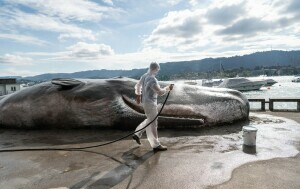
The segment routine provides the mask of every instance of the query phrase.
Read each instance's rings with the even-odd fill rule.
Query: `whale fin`
[[[56,78],[52,79],[51,83],[55,85],[58,85],[64,88],[72,88],[79,85],[83,83],[84,82],[75,79],[69,78]]]
[[[175,124],[176,125],[178,125],[176,127],[200,127],[205,126],[205,119],[203,118],[192,118],[176,117],[172,117],[175,116],[162,114],[158,117],[158,120],[159,124],[162,124],[163,128],[173,128]],[[137,113],[144,114],[144,111],[142,106],[134,102],[135,101],[131,99],[125,95],[122,95],[122,100],[123,98],[124,103]],[[124,119],[123,121],[122,125],[124,123]],[[126,119],[128,119],[127,116]]]
[[[132,109],[139,113],[143,114],[145,113],[143,107],[140,105],[139,105],[132,100],[128,97],[126,95],[122,95],[122,98],[126,105],[130,107]]]

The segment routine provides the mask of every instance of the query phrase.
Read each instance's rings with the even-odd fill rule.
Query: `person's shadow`
[[[83,188],[83,187],[87,189],[107,189],[112,187],[118,184],[130,176],[132,177],[132,173],[141,165],[147,160],[155,154],[152,150],[139,157],[133,153],[131,153],[139,147],[135,147],[126,152],[123,153],[122,158],[125,162],[117,167],[113,169],[104,175],[99,179],[95,181],[94,180],[93,178],[97,176],[100,172],[97,172],[93,174],[88,178],[81,181],[69,188],[72,189],[76,189]],[[129,186],[132,178],[130,178],[130,181],[127,187]],[[90,185],[89,183],[94,181]]]

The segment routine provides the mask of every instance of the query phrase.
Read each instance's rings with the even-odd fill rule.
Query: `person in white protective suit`
[[[148,72],[141,76],[140,80],[135,86],[136,101],[138,104],[142,102],[145,114],[147,118],[136,128],[136,131],[143,128],[155,118],[158,113],[157,106],[157,95],[161,96],[165,94],[169,91],[173,89],[173,85],[170,85],[164,88],[161,88],[158,81],[155,77],[160,69],[160,65],[154,62],[150,64]],[[156,120],[152,122],[149,126],[133,135],[132,138],[139,144],[141,144],[140,139],[146,129],[147,138],[150,144],[154,151],[160,151],[167,150],[167,147],[160,144],[158,137],[157,126],[157,117]]]

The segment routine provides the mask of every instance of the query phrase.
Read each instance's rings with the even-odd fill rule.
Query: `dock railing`
[[[250,106],[250,110],[261,111],[265,111],[266,109],[265,103],[266,105],[268,102],[269,106],[269,110],[272,111],[293,111],[300,112],[300,98],[269,98],[269,101],[265,101],[267,100],[263,98],[251,98],[247,100],[250,102],[261,102],[260,109],[251,109],[251,104]],[[296,102],[297,104],[297,108],[295,109],[274,109],[274,102]]]

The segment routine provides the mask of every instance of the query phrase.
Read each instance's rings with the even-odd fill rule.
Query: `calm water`
[[[253,91],[243,92],[243,94],[245,94],[247,98],[264,98],[268,101],[269,98],[282,98],[291,97],[291,98],[295,97],[300,98],[300,83],[295,83],[291,81],[294,77],[295,76],[275,76],[273,77],[248,77],[248,79],[258,80],[259,79],[273,79],[278,82],[274,85],[270,87],[263,87],[258,91]],[[275,102],[274,104],[274,108],[277,109],[296,109],[297,105],[296,102]],[[260,103],[258,102],[252,102],[250,103],[251,109],[255,109],[260,108]],[[197,85],[202,85],[202,80],[194,80],[199,84]],[[266,109],[268,109],[268,104],[266,104]],[[182,83],[185,81],[181,81]]]
[[[274,85],[268,88],[264,87],[259,90],[260,91],[256,91],[242,92],[249,98],[264,98],[267,100],[270,98],[280,98],[291,97],[295,97],[299,98],[300,96],[300,83],[295,83],[290,81],[295,77],[291,76],[278,76],[276,77],[265,77],[265,79],[273,79],[278,82]],[[285,102],[287,103],[281,102],[275,102],[274,104],[274,108],[281,109],[296,109],[297,105],[296,102]],[[250,104],[251,108],[258,108],[260,107],[260,103],[255,102],[251,102]],[[268,104],[266,104],[266,108],[268,108]],[[250,77],[249,79],[253,79],[253,76],[252,78]]]

